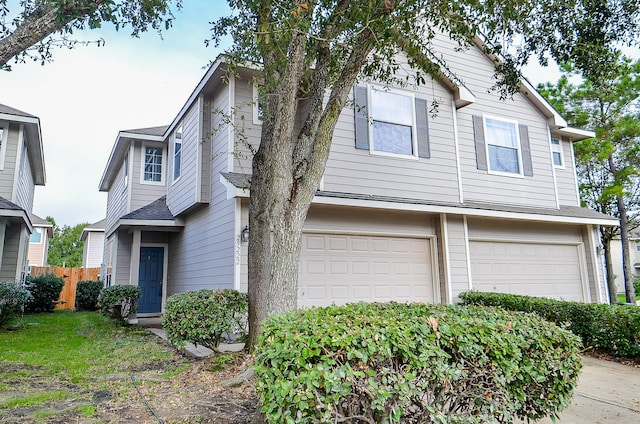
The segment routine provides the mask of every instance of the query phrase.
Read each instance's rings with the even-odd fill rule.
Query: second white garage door
[[[580,249],[581,245],[565,244],[555,244],[491,241],[470,241],[471,272],[473,289],[480,291],[509,293],[554,298],[563,300],[586,301],[583,286],[583,273]]]
[[[382,302],[388,301],[433,303],[436,299],[432,264],[431,239],[397,237],[330,234],[317,234],[305,233],[302,238],[299,278],[299,306],[325,306],[333,303],[342,304],[361,301]]]

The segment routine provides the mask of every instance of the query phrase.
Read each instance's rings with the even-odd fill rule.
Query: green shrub
[[[512,422],[515,418],[530,419],[552,416],[568,405],[581,368],[579,339],[571,333],[533,315],[481,307],[445,306],[417,304],[370,304],[360,303],[340,307],[312,308],[272,317],[264,322],[256,349],[255,370],[258,379],[256,386],[262,409],[270,423],[317,423],[350,422],[463,423]]]
[[[247,325],[246,321],[248,304],[247,295],[231,289],[219,290],[204,290],[175,294],[167,299],[163,321],[163,326],[169,340],[175,347],[182,348],[188,342],[204,346],[217,351],[224,333],[242,336],[246,335]]]
[[[27,302],[31,299],[31,295],[29,291],[18,284],[13,282],[0,282],[0,328],[10,320],[22,313]]]
[[[103,313],[118,321],[125,322],[133,315],[137,312],[138,301],[141,296],[141,291],[138,286],[128,285],[113,285],[102,290],[98,299],[98,306]]]
[[[550,321],[563,325],[581,338],[584,346],[605,349],[609,350],[620,356],[634,356],[640,354],[640,308],[635,306],[598,304],[561,301],[551,299],[517,295],[497,293],[486,293],[471,291],[460,294],[460,297],[465,304],[496,306],[515,311],[533,312]]]
[[[633,282],[634,290],[636,294],[636,296],[640,295],[640,276],[638,275],[634,275],[633,278]]]
[[[32,296],[29,302],[27,302],[26,309],[29,312],[53,312],[59,300],[61,292],[65,284],[62,278],[57,277],[51,274],[34,277],[28,276],[26,279],[25,286]]]
[[[76,288],[75,307],[76,311],[81,311],[85,310],[89,311],[93,311],[97,310],[97,304],[100,293],[104,286],[102,281],[93,281],[87,280],[78,282]]]

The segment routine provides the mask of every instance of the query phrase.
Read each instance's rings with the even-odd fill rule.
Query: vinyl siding
[[[112,275],[111,285],[126,285],[130,284],[130,275],[131,251],[133,238],[131,233],[123,231],[118,231],[118,247],[117,252],[113,252],[117,255],[116,260],[116,266],[115,275]]]
[[[235,198],[227,199],[226,187],[220,180],[220,173],[228,170],[228,154],[215,154],[219,152],[228,152],[228,127],[224,124],[222,115],[214,112],[210,118],[212,122],[212,128],[217,128],[212,137],[211,144],[214,154],[210,156],[211,164],[211,174],[207,176],[211,181],[211,202],[208,208],[198,209],[185,216],[185,226],[183,231],[172,235],[169,253],[168,276],[168,295],[202,288],[219,289],[234,287],[235,264]],[[228,110],[228,97],[226,87],[213,99],[212,110]]]
[[[583,242],[581,230],[582,226],[578,225],[560,224],[547,223],[541,224],[495,219],[486,219],[468,218],[468,223],[469,239],[476,239],[499,240],[544,242],[567,243],[579,243]]]
[[[129,205],[129,194],[132,176],[129,174],[129,182],[127,186],[125,186],[124,175],[124,164],[121,164],[120,170],[115,178],[113,183],[108,192],[107,199],[107,205],[105,227],[107,233],[109,233],[120,218],[131,211]]]
[[[495,81],[492,76],[494,71],[493,64],[479,49],[473,47],[461,52],[455,52],[456,43],[444,37],[438,37],[434,42],[436,50],[442,53],[446,64],[465,84],[476,95],[476,102],[459,110],[457,116],[462,184],[465,201],[478,201],[527,206],[556,207],[556,200],[546,118],[520,93],[515,94],[511,100],[499,101],[499,94],[490,90]],[[487,114],[493,117],[515,120],[518,124],[528,126],[528,131],[534,177],[518,177],[491,174],[477,169],[473,131],[472,116]]]
[[[41,243],[29,243],[28,258],[28,264],[32,266],[43,266],[47,263],[47,259],[45,256],[45,252],[47,251],[48,241],[47,233],[46,229],[42,228]]]
[[[182,126],[181,175],[177,181],[173,182],[174,168],[174,138],[175,131],[170,136],[168,143],[170,147],[167,163],[167,205],[174,215],[178,215],[196,204],[198,189],[199,191],[197,174],[199,170],[198,162],[200,158],[198,155],[202,137],[199,131],[200,104],[197,100],[190,108],[182,121]]]
[[[251,78],[244,74],[240,74],[235,80],[235,88],[234,92],[236,112],[234,116],[234,120],[236,128],[232,156],[233,172],[251,174],[252,172],[252,155],[251,151],[257,149],[260,143],[261,133],[261,125],[253,123],[253,101],[253,83]]]
[[[92,231],[87,234],[87,236],[83,248],[83,257],[82,266],[87,268],[100,267],[103,262],[102,256],[104,243],[104,232]]]
[[[168,157],[165,143],[142,141],[136,140],[133,158],[133,170],[130,177],[131,187],[131,203],[128,212],[134,211],[153,202],[166,194],[167,188],[166,183],[169,176],[167,169]],[[142,165],[144,150],[146,146],[153,147],[159,147],[163,149],[163,164],[162,171],[164,174],[164,183],[142,183],[143,173]]]
[[[5,233],[4,246],[2,261],[2,266],[0,269],[0,281],[16,281],[19,254],[20,240],[23,235],[23,230],[24,226],[19,224],[13,224],[11,225],[6,225]]]
[[[579,199],[577,191],[576,176],[576,171],[574,166],[573,151],[570,141],[561,140],[563,153],[564,168],[555,167],[555,170],[559,201],[560,205],[573,206],[579,206]]]
[[[20,125],[12,123],[8,124],[4,123],[3,127],[8,133],[6,144],[0,147],[0,158],[3,153],[4,155],[4,161],[0,165],[0,195],[6,199],[14,201],[14,183],[17,155],[17,148],[19,144],[19,137]]]
[[[449,283],[451,287],[452,297],[451,301],[455,303],[459,301],[458,295],[462,292],[469,290],[469,277],[467,260],[468,254],[464,218],[457,215],[447,215],[446,218],[447,223],[449,258],[450,275],[451,279]]]
[[[26,143],[23,142],[18,160],[20,165],[17,173],[18,177],[17,182],[15,203],[26,211],[31,212],[33,208],[34,192],[35,185],[28,155]]]

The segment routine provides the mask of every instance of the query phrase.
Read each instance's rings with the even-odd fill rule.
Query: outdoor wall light
[[[241,232],[240,235],[241,242],[248,242],[249,240],[249,228],[247,224]]]

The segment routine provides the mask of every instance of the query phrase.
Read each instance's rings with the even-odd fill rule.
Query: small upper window
[[[263,96],[260,92],[262,89],[262,83],[258,82],[259,81],[254,81],[252,85],[253,87],[253,124],[261,124],[263,119],[264,107],[264,100]]]
[[[31,233],[29,242],[32,243],[41,243],[42,241],[42,232],[43,232],[42,228],[34,228],[34,229],[33,233]]]
[[[636,242],[636,251],[640,252],[640,242]]]
[[[553,159],[554,166],[559,167],[563,167],[564,165],[563,158],[562,145],[559,139],[555,138],[552,138],[551,143],[551,147]]]
[[[502,173],[521,174],[520,143],[518,132],[518,126],[516,122],[501,120],[485,117],[485,134],[489,171]]]
[[[162,182],[162,173],[163,157],[162,148],[157,147],[153,147],[145,146],[144,167],[144,171],[143,180],[147,182]]]
[[[173,182],[179,179],[181,175],[181,161],[182,139],[183,128],[182,123],[177,129],[174,135],[174,144],[173,167]]]
[[[125,155],[123,169],[124,187],[128,187],[129,171],[129,155],[128,153]]]
[[[414,155],[415,150],[415,121],[414,102],[413,97],[396,93],[371,89],[370,104],[371,102],[372,137],[373,141],[372,146],[373,151],[404,155]]]

